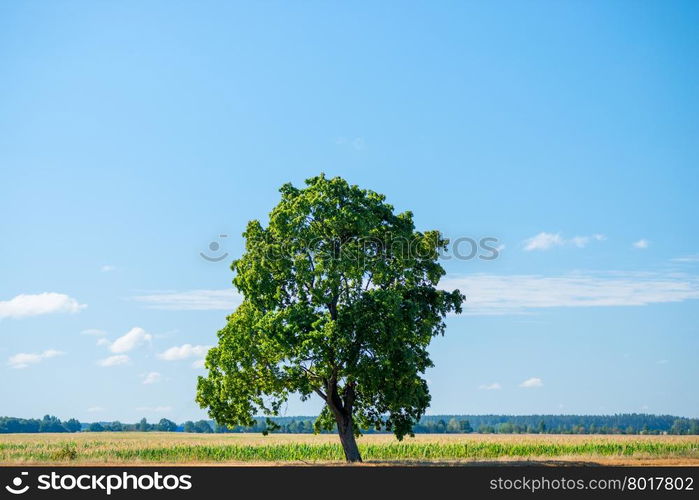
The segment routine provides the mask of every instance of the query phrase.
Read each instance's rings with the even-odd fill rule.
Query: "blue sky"
[[[0,211],[0,397],[3,414],[33,418],[48,413],[85,420],[188,419],[206,415],[193,402],[199,359],[235,305],[228,262],[242,251],[242,230],[249,219],[263,219],[278,200],[278,186],[324,172],[385,194],[398,210],[412,209],[419,229],[440,229],[450,238],[492,236],[504,247],[496,261],[445,259],[445,285],[461,288],[469,299],[464,316],[449,318],[446,337],[436,339],[431,350],[436,367],[427,373],[433,398],[430,413],[591,413],[646,412],[698,416],[699,233],[697,219],[699,112],[699,6],[694,2],[309,2],[26,2],[0,4]],[[320,405],[290,401],[288,415],[315,413]],[[200,254],[229,256],[215,264]]]

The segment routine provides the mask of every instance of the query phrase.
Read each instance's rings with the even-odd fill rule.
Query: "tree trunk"
[[[337,420],[339,437],[342,445],[347,462],[353,463],[354,462],[363,462],[355,439],[352,417],[343,417],[337,418]]]

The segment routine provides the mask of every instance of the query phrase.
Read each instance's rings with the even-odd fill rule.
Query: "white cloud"
[[[440,282],[440,288],[447,290],[460,289],[465,296],[464,314],[483,315],[521,314],[544,308],[563,307],[585,307],[640,306],[657,303],[678,302],[699,298],[699,277],[685,274],[640,273],[624,272],[590,273],[579,272],[556,276],[528,275],[502,275],[480,274],[447,277]]]
[[[5,318],[19,318],[56,313],[76,313],[88,306],[81,304],[75,299],[64,294],[49,292],[36,294],[20,294],[7,301],[0,301],[0,319]]]
[[[447,290],[460,289],[468,298],[464,304],[464,314],[481,315],[522,314],[545,308],[562,307],[586,307],[641,306],[657,303],[678,302],[699,298],[699,276],[682,273],[636,272],[576,272],[556,276],[534,275],[509,275],[475,274],[464,276],[453,275],[447,276],[440,281],[440,288]],[[240,300],[239,294],[229,289],[217,290],[200,290],[193,292],[166,292],[136,298],[154,308],[192,310],[233,310]]]
[[[548,250],[554,247],[561,246],[568,244],[573,245],[579,248],[585,248],[590,241],[603,241],[607,238],[605,235],[597,233],[590,236],[575,236],[569,239],[565,239],[558,233],[552,233],[542,232],[530,238],[529,238],[524,241],[524,251],[541,250]]]
[[[80,332],[84,335],[99,336],[105,336],[107,332],[103,330],[99,329],[86,329]]]
[[[128,363],[130,359],[128,355],[114,355],[98,361],[98,364],[103,367],[109,367],[121,365]]]
[[[536,377],[532,377],[524,381],[520,384],[520,387],[527,388],[536,388],[541,387],[543,386],[543,382],[541,378]]]
[[[99,338],[96,343],[97,346],[108,345],[110,345],[110,341],[108,339],[104,338]]]
[[[564,244],[564,241],[559,234],[555,234],[542,232],[537,235],[526,240],[524,249],[525,251],[540,250],[546,250],[556,246],[560,246]]]
[[[335,141],[336,144],[340,146],[348,146],[358,151],[363,150],[365,146],[365,140],[361,137],[350,138],[344,137],[338,137]]]
[[[171,406],[159,406],[151,407],[147,406],[143,406],[141,407],[137,407],[136,410],[140,411],[144,411],[154,413],[164,413],[169,412],[173,409],[172,408]]]
[[[18,369],[26,368],[33,364],[36,364],[44,360],[64,354],[63,352],[53,349],[49,349],[39,353],[19,353],[10,357],[8,361],[8,365],[13,368]]]
[[[692,263],[699,262],[699,254],[695,254],[693,255],[689,255],[681,257],[670,259],[674,262],[688,263]]]
[[[193,357],[204,357],[210,348],[210,346],[185,344],[181,346],[174,346],[161,353],[157,354],[159,358],[168,361],[181,360]]]
[[[570,240],[572,244],[579,248],[584,248],[590,240],[590,238],[586,236],[575,236]]]
[[[112,265],[104,265],[100,267],[100,271],[103,272],[110,272],[116,270],[116,267]]]
[[[632,244],[634,248],[641,249],[647,249],[650,243],[648,240],[644,239],[640,239]]]
[[[498,382],[494,382],[490,384],[486,384],[479,386],[480,391],[481,390],[499,390],[502,388],[500,384]]]
[[[192,367],[196,369],[201,369],[205,367],[205,359],[200,359],[196,360],[192,363]]]
[[[110,346],[110,350],[115,353],[124,353],[130,351],[144,343],[152,340],[152,335],[148,333],[143,329],[139,327],[134,327],[128,332],[114,341]]]
[[[104,410],[104,408],[99,406],[88,407],[87,411],[92,413],[105,411]]]
[[[149,372],[143,376],[143,380],[142,383],[146,385],[151,384],[153,384],[159,382],[162,378],[161,374],[158,372]]]
[[[151,309],[174,310],[224,310],[231,311],[241,303],[242,299],[239,293],[232,289],[225,289],[221,290],[195,290],[180,292],[173,291],[157,292],[145,295],[135,296],[133,300],[146,304],[146,307]]]

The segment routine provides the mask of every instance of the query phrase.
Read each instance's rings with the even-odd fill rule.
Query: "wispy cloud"
[[[162,378],[161,374],[158,372],[149,372],[143,376],[143,381],[141,382],[145,385],[153,384],[159,382]]]
[[[105,410],[103,407],[99,406],[88,407],[87,411],[91,413],[101,412]]]
[[[640,306],[658,303],[679,302],[699,298],[699,276],[683,273],[637,272],[577,272],[554,276],[537,274],[527,275],[498,275],[492,274],[450,275],[440,281],[440,288],[447,290],[459,289],[465,294],[464,313],[472,315],[492,315],[528,313],[545,308],[564,307],[589,307]],[[228,289],[218,290],[199,290],[192,292],[165,292],[136,298],[154,308],[173,310],[218,310],[231,311],[242,301],[238,293]]]
[[[493,382],[493,383],[481,385],[479,387],[480,390],[499,390],[503,387],[500,386],[502,385],[497,382]]]
[[[679,302],[699,298],[699,277],[685,274],[638,273],[626,272],[588,273],[579,272],[559,276],[474,274],[469,276],[447,277],[440,282],[440,288],[447,290],[459,289],[467,296],[464,305],[464,314],[479,315],[521,314],[545,308],[564,307],[587,307],[640,306],[658,303]]]
[[[142,407],[137,407],[136,410],[140,411],[144,411],[152,413],[164,413],[169,412],[173,409],[172,408],[171,406],[153,406],[155,407],[147,406],[140,406]]]
[[[588,236],[575,236],[569,239],[563,238],[560,233],[554,233],[542,232],[532,237],[527,239],[523,242],[525,251],[535,251],[533,250],[544,251],[556,247],[567,245],[572,245],[580,248],[584,248],[592,241],[602,241],[606,239],[606,236],[602,234],[595,234]]]
[[[65,294],[50,292],[36,294],[20,294],[9,300],[5,301],[0,301],[0,319],[5,318],[19,318],[49,314],[56,313],[76,313],[88,306],[81,304],[75,299]]]
[[[648,248],[650,243],[648,240],[644,239],[640,239],[632,244],[633,247],[639,249],[644,249]]]
[[[606,236],[602,234],[596,234],[589,236],[576,236],[566,241],[579,248],[583,248],[587,246],[591,241],[602,241],[606,240]]]
[[[520,387],[525,388],[536,388],[541,387],[543,386],[543,382],[541,378],[536,377],[532,377],[524,381],[520,384]]]
[[[560,234],[542,232],[524,241],[524,251],[541,250],[547,250],[556,246],[563,246],[564,241]]]
[[[674,258],[670,260],[674,262],[687,263],[694,263],[699,262],[699,254],[693,254],[695,255],[690,255]]]
[[[239,305],[242,301],[240,294],[236,291],[232,289],[224,289],[220,290],[195,290],[179,292],[175,291],[158,292],[132,297],[133,300],[143,303],[146,307],[151,309],[174,310],[226,310],[230,311]]]
[[[98,361],[98,365],[104,367],[110,367],[122,365],[127,363],[131,360],[128,355],[115,355],[103,359]]]
[[[52,349],[48,349],[40,353],[19,353],[12,356],[8,359],[8,364],[11,368],[20,369],[29,367],[30,365],[37,364],[43,361],[43,360],[51,358],[64,354],[62,351]]]
[[[365,140],[361,137],[348,138],[346,137],[339,137],[335,139],[335,144],[339,146],[347,146],[355,150],[359,151],[365,149]]]
[[[111,343],[110,350],[115,353],[124,353],[132,350],[142,344],[151,341],[153,337],[142,328],[138,327],[134,327],[128,332]]]
[[[100,271],[103,272],[111,272],[117,269],[116,268],[116,267],[112,265],[104,265],[100,267]]]
[[[169,361],[181,360],[195,357],[199,358],[204,357],[210,348],[210,346],[200,345],[185,344],[181,346],[174,346],[161,353],[158,354],[158,358]]]
[[[108,333],[106,331],[99,329],[86,329],[81,331],[81,334],[85,335],[96,336],[104,336]]]

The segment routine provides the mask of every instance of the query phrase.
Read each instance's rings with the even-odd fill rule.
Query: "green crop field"
[[[196,434],[150,433],[14,434],[0,435],[0,463],[5,464],[181,464],[242,464],[246,463],[293,464],[331,464],[343,462],[343,454],[336,435],[279,434],[267,436],[256,434]],[[359,445],[365,462],[374,464],[415,463],[543,462],[557,462],[644,465],[648,464],[699,465],[699,436],[600,436],[578,435],[470,435],[422,435],[399,442],[390,435],[368,435],[360,438]]]

